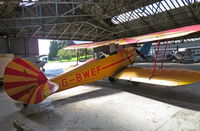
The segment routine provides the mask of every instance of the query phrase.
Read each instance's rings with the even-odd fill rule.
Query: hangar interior
[[[1,1],[0,6],[1,17],[0,22],[0,34],[1,48],[0,53],[11,53],[27,55],[34,55],[38,53],[37,48],[37,42],[33,39],[45,39],[68,40],[82,40],[99,41],[110,40],[119,38],[136,36],[150,33],[157,32],[184,26],[199,24],[199,0],[144,0],[140,1],[130,0],[111,0],[107,1],[103,0],[90,0],[86,1],[80,0],[73,1],[57,0],[19,0],[15,1]],[[199,37],[198,33],[188,37],[193,38],[197,38]],[[21,48],[15,49],[19,46],[26,46],[26,50]],[[32,52],[29,52],[33,45],[36,49]]]
[[[22,129],[25,130],[200,130],[200,124],[199,120],[200,112],[200,107],[199,102],[200,94],[199,83],[197,83],[179,88],[170,88],[163,86],[157,86],[139,83],[128,83],[123,81],[119,81],[118,85],[111,83],[106,79],[89,84],[77,87],[50,97],[42,104],[30,106],[24,109],[20,104],[13,101],[2,90],[0,94],[1,111],[0,116],[1,120],[0,124],[0,128],[4,130]],[[38,43],[38,39],[63,40],[96,41],[95,42],[142,35],[187,26],[200,24],[200,0],[20,0],[10,1],[0,1],[0,54],[13,54],[16,56],[35,56],[39,54]],[[169,40],[169,48],[184,47],[196,47],[200,46],[200,31],[189,35]],[[199,63],[182,65],[174,63],[165,66],[170,68],[175,67],[182,68],[184,67],[200,71]],[[65,65],[61,66],[53,63],[45,73],[47,76],[56,75],[51,73],[55,70],[60,71]],[[153,66],[148,63],[138,63],[135,65],[151,67]]]

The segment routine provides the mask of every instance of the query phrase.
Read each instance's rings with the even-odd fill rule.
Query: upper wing
[[[118,42],[122,39],[114,39],[116,40],[112,40],[97,42],[89,43],[79,44],[68,46],[63,49],[81,49],[90,48],[94,48],[107,45],[112,44],[112,43],[119,44]]]
[[[112,40],[105,41],[99,42],[90,43],[82,44],[78,44],[66,47],[64,48],[67,49],[77,49],[90,48],[94,48],[102,46],[107,45],[114,43],[116,44],[123,45],[135,43],[142,43],[152,41],[168,39],[173,38],[184,36],[192,33],[200,31],[200,25],[193,25],[191,26],[183,27],[169,30],[155,33],[153,33],[145,35],[133,37],[128,38],[124,38]]]
[[[152,68],[131,67],[130,67],[125,69],[114,77],[120,79],[121,79],[138,82],[154,84],[160,85],[173,86],[183,85],[190,84],[196,82],[198,82],[200,79],[200,72],[191,70],[170,68],[171,69],[160,69],[156,70],[156,72],[154,76],[150,79],[150,77],[152,74]]]
[[[179,37],[183,36],[196,32],[200,31],[200,25],[191,25],[193,26],[189,26],[178,28],[165,31],[154,33],[149,34],[135,37],[127,38],[124,39],[125,42],[120,44],[123,44],[121,45],[125,44],[136,43],[140,43],[152,41],[162,40],[167,39]]]

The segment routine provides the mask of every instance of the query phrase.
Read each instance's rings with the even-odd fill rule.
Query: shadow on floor
[[[82,101],[95,98],[102,97],[114,94],[116,94],[122,92],[119,90],[113,90],[109,89],[111,90],[106,89],[102,88],[104,89],[100,89],[93,91],[89,91],[91,92],[84,93],[77,95],[61,99],[57,100],[51,102],[52,105],[56,107],[63,106],[68,104]]]
[[[198,91],[188,87],[190,86],[182,87],[171,87],[156,85],[147,84],[132,82],[116,81],[115,83],[111,83],[107,80],[100,80],[102,81],[97,81],[89,84],[87,85],[92,85],[99,86],[107,88],[111,88],[128,92],[134,94],[146,97],[159,101],[163,102],[180,107],[200,111],[200,87]]]
[[[53,125],[58,125],[63,122],[63,117],[62,112],[59,112],[58,109],[62,110],[63,106],[65,108],[67,108],[67,106],[71,107],[68,109],[73,109],[70,104],[90,99],[99,98],[97,97],[102,97],[118,93],[122,92],[118,90],[108,89],[102,88],[104,89],[100,89],[77,95],[69,97],[66,97],[62,99],[51,101],[45,101],[39,104],[33,105],[28,105],[28,107],[25,107],[23,108],[22,104],[18,103],[14,104],[17,105],[15,106],[21,109],[19,112],[21,114],[26,118],[30,120],[31,121],[33,121],[38,124],[43,126],[52,128],[54,127],[51,127],[53,122]],[[14,116],[18,114],[18,112],[17,112],[13,114],[11,115]],[[74,107],[75,109],[77,108],[75,107]]]

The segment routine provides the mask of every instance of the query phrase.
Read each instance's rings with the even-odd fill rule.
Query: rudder
[[[32,63],[22,58],[16,58],[9,62],[6,67],[4,73],[3,85],[4,89],[8,95],[12,98],[17,101],[23,102],[25,104],[36,104],[41,102],[50,95],[54,93],[58,90],[58,86],[54,83],[48,80],[44,74]]]

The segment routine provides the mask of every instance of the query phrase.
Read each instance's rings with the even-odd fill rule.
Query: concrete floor
[[[1,106],[0,111],[0,130],[12,131],[17,129],[14,127],[22,128],[26,130],[43,131],[63,131],[105,131],[111,131],[154,130],[184,130],[188,131],[195,130],[200,130],[200,83],[190,84],[192,85],[181,86],[176,88],[154,85],[122,81],[118,81],[114,83],[110,83],[107,79],[105,79],[64,91],[53,95],[49,97],[43,102],[37,105],[31,105],[26,108],[10,99],[2,90],[0,93],[0,102]],[[46,65],[46,76],[53,77],[58,73],[62,73],[64,68],[67,64],[52,63]],[[200,71],[200,63],[194,64],[174,64],[167,63],[166,68],[175,67],[181,67],[193,69]],[[152,65],[145,63],[136,64],[136,65],[147,67]]]

